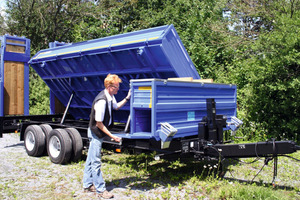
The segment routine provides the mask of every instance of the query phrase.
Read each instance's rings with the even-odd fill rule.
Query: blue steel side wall
[[[56,111],[56,106],[58,105],[55,105],[55,95],[50,88],[50,114],[56,114],[55,109]],[[70,45],[70,43],[69,43],[54,41],[55,42],[50,42],[49,44],[49,48],[53,48],[67,45]]]
[[[176,77],[191,77],[195,79],[200,79],[200,76],[196,69],[183,44],[173,25],[169,25],[171,26],[168,29],[166,35],[165,33],[164,38],[162,41],[162,46],[164,53],[169,60],[169,63],[176,69],[177,75]]]
[[[4,65],[3,54],[4,50],[3,49],[3,45],[4,41],[3,40],[3,36],[0,37],[1,42],[0,55],[1,56],[0,59],[0,116],[3,116],[4,114]]]
[[[1,58],[0,56],[0,117],[3,116],[4,112],[4,81],[3,83],[4,79],[4,69],[3,52],[2,44],[3,42],[3,36],[1,36],[0,39],[1,43],[0,54]]]
[[[132,86],[133,94],[131,104],[131,135],[142,134],[160,140],[159,136],[160,130],[160,124],[163,122],[167,122],[177,129],[178,131],[174,138],[184,137],[188,136],[197,135],[198,128],[198,124],[204,116],[207,116],[206,107],[206,98],[214,98],[216,102],[217,114],[225,115],[228,119],[227,122],[230,122],[232,116],[236,116],[236,85],[215,84],[191,82],[183,82],[155,80],[146,80],[144,81],[133,81]]]
[[[230,122],[232,116],[236,116],[236,86],[234,85],[213,84],[203,83],[179,82],[172,82],[168,81],[167,83],[157,82],[155,94],[153,97],[155,113],[155,117],[152,125],[155,126],[155,132],[152,132],[157,138],[160,130],[160,123],[167,122],[177,129],[178,131],[174,138],[184,137],[198,134],[198,124],[204,116],[207,116],[206,107],[206,98],[214,98],[216,102],[217,114],[225,115]]]
[[[115,73],[123,80],[116,98],[119,101],[125,97],[129,89],[129,83],[131,79],[137,79],[156,78],[165,79],[171,77],[183,77],[187,76],[195,78],[200,78],[181,42],[179,37],[176,32],[173,25],[166,26],[103,38],[41,51],[30,60],[31,65],[41,77],[60,101],[66,105],[72,92],[75,92],[69,111],[76,119],[89,119],[90,107],[95,96],[104,88],[103,81],[108,73]],[[129,104],[126,104],[121,110],[116,113],[114,119],[119,122],[126,122],[129,114]]]

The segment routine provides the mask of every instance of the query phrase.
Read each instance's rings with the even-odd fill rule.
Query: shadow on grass
[[[253,185],[254,184],[258,186],[267,187],[273,187],[273,189],[280,189],[293,191],[291,190],[296,190],[297,189],[291,186],[279,185],[277,185],[272,183],[268,183],[261,181],[256,181],[252,179],[255,177],[251,177],[251,179],[243,179],[237,178],[232,175],[231,171],[229,170],[226,170],[225,173],[228,172],[229,172],[230,176],[232,176],[233,177],[223,177],[224,180],[232,181],[241,183],[249,185]],[[227,167],[226,168],[228,169],[229,166],[233,166],[239,164],[238,159],[227,159],[226,163]],[[225,176],[225,174],[223,175]]]
[[[220,171],[220,167],[217,162],[202,162],[187,158],[183,158],[175,160],[167,160],[165,159],[157,161],[153,161],[153,155],[146,154],[142,154],[136,155],[129,155],[121,159],[113,160],[108,157],[102,157],[102,162],[106,162],[111,164],[115,164],[120,166],[124,166],[128,167],[139,174],[144,174],[142,175],[132,176],[124,178],[119,179],[115,179],[107,183],[108,188],[113,187],[123,187],[129,188],[133,190],[146,189],[148,190],[153,189],[159,186],[178,186],[194,177],[199,181],[204,180],[212,176],[217,179]]]
[[[266,183],[259,181],[255,181],[242,179],[234,178],[224,177],[223,179],[230,181],[233,181],[249,185],[253,185],[254,184],[258,186],[266,187],[268,188],[273,187],[273,189],[290,190],[288,191],[296,190],[296,188],[290,186],[274,185],[271,183]]]
[[[119,179],[115,179],[107,183],[108,189],[116,187],[129,188],[132,190],[150,190],[160,186],[165,187],[169,185],[173,187],[176,187],[196,177],[196,181],[209,181],[211,178],[237,182],[249,185],[254,185],[276,189],[295,190],[295,188],[288,186],[283,186],[279,185],[273,186],[272,183],[265,183],[257,181],[239,179],[234,177],[230,178],[224,176],[230,166],[238,164],[237,160],[228,159],[219,166],[217,161],[196,161],[190,158],[183,158],[175,160],[167,160],[165,159],[157,161],[153,161],[153,155],[146,154],[142,154],[136,155],[129,155],[124,158],[115,160],[111,159],[108,157],[102,158],[103,162],[124,166],[124,165],[137,172],[137,174],[142,171],[143,176],[138,175]]]

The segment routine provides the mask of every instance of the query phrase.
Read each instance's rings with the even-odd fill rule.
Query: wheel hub
[[[32,131],[29,131],[26,135],[25,143],[26,147],[27,150],[32,151],[34,149],[35,143],[35,139],[34,135]]]
[[[59,155],[61,151],[61,143],[58,137],[56,136],[54,136],[50,138],[49,143],[49,152],[53,158],[57,158]]]

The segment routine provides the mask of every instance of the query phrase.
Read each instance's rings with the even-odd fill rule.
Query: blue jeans
[[[101,151],[103,140],[103,138],[98,138],[88,127],[88,137],[90,141],[88,153],[85,165],[83,180],[83,187],[86,188],[90,187],[94,184],[95,187],[98,193],[104,192],[106,189],[105,183],[102,174],[100,167],[101,167]]]

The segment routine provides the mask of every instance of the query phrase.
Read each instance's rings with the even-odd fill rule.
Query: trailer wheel
[[[47,145],[47,151],[51,161],[56,164],[63,164],[67,163],[70,159],[71,154],[72,150],[72,143],[71,139],[68,134],[64,129],[53,129],[50,133],[48,138]]]
[[[26,151],[29,156],[33,156],[35,157],[40,156],[43,154],[45,147],[46,139],[45,135],[40,126],[36,125],[31,125],[26,128],[24,136],[25,140],[24,140]]]
[[[74,162],[76,162],[80,160],[82,153],[83,145],[82,138],[80,134],[77,129],[73,128],[67,128],[64,130],[66,130],[70,137],[72,141],[72,149],[71,160]]]
[[[47,139],[52,129],[52,127],[48,124],[41,124],[38,126],[40,126],[45,134],[45,135]]]
[[[39,125],[43,131],[45,135],[46,144],[44,150],[44,155],[47,155],[47,143],[49,135],[52,129],[52,127],[48,124],[41,124]]]

